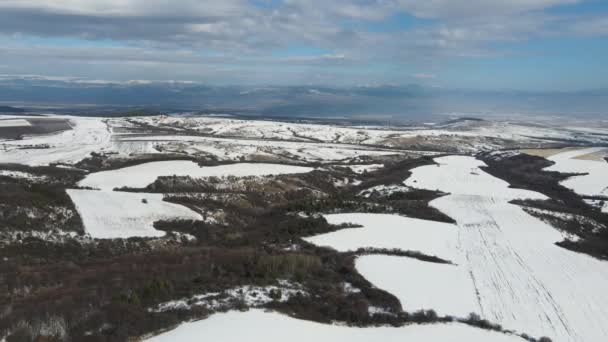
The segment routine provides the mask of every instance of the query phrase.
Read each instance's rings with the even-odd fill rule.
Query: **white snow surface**
[[[83,221],[86,232],[93,238],[105,239],[137,237],[160,237],[165,235],[164,231],[156,230],[153,226],[154,221],[182,219],[203,220],[202,216],[183,206],[163,201],[163,194],[136,193],[90,190],[79,190],[71,189],[67,191]],[[142,199],[146,199],[147,203],[143,203]]]
[[[30,122],[24,119],[1,119],[0,117],[0,127],[24,127],[31,126]]]
[[[389,196],[395,193],[401,193],[410,192],[411,188],[401,185],[394,184],[388,185],[381,184],[383,185],[379,185],[365,189],[359,192],[357,196],[362,196],[366,198],[370,198],[373,193],[377,193],[383,196]]]
[[[415,173],[404,182],[406,186],[430,190],[437,190],[455,195],[486,196],[511,200],[516,199],[547,199],[547,197],[538,193],[526,190],[509,188],[509,183],[500,179],[494,177],[486,173],[478,167],[486,165],[483,162],[471,157],[455,156],[448,156],[434,159],[437,165],[432,165],[421,167],[414,169]]]
[[[450,315],[464,318],[473,312],[480,312],[479,304],[475,294],[473,281],[467,272],[457,265],[426,262],[412,258],[383,255],[366,255],[356,258],[356,269],[371,283],[396,296],[402,304],[404,310],[410,312],[433,309],[440,315]]]
[[[51,134],[26,136],[21,140],[0,141],[0,163],[15,163],[33,166],[46,165],[53,163],[64,163],[73,164],[85,158],[92,152],[101,152],[111,146],[111,132],[102,119],[95,118],[52,116],[56,118],[64,118],[69,119],[72,129]]]
[[[580,195],[597,196],[604,196],[608,197],[608,163],[604,160],[590,160],[574,159],[577,157],[592,153],[604,153],[608,156],[608,148],[603,147],[569,150],[559,153],[548,158],[556,164],[544,169],[548,171],[555,171],[563,173],[588,173],[587,175],[575,176],[568,178],[560,183]]]
[[[409,186],[432,190],[439,189],[452,194],[432,201],[431,205],[456,220],[459,227],[458,244],[465,261],[458,266],[471,276],[478,299],[482,317],[511,329],[537,336],[549,336],[555,341],[608,341],[608,295],[605,290],[608,286],[608,263],[558,247],[553,243],[562,240],[562,236],[556,229],[528,214],[518,206],[507,202],[517,198],[545,198],[533,192],[507,188],[508,184],[489,175],[478,168],[484,164],[470,157],[453,156],[435,159],[439,166],[431,165],[412,169],[412,176],[404,182]],[[452,285],[446,282],[446,288]]]
[[[122,187],[143,188],[152,183],[159,177],[164,176],[189,176],[193,178],[233,176],[239,177],[252,176],[272,175],[296,173],[306,173],[312,171],[312,168],[306,167],[276,164],[257,164],[243,163],[215,166],[201,167],[196,162],[175,160],[173,161],[167,161],[151,162],[115,170],[98,172],[89,175],[79,183],[80,186],[100,189],[105,190],[111,190]]]
[[[479,342],[519,342],[524,340],[516,336],[476,328],[456,323],[439,324],[410,325],[402,327],[382,327],[360,328],[337,325],[330,325],[296,319],[273,312],[266,312],[257,308],[246,312],[230,312],[216,314],[204,320],[185,323],[173,330],[148,339],[149,342],[199,342],[203,341],[230,342],[256,341],[279,342],[341,341],[358,342],[395,342],[414,341],[437,342],[460,342],[464,341]]]
[[[347,165],[346,167],[350,168],[352,171],[358,174],[362,174],[365,172],[372,172],[380,169],[384,167],[384,164],[369,164],[365,165]]]
[[[360,248],[400,249],[406,251],[419,251],[429,255],[435,255],[451,261],[457,262],[458,254],[454,253],[458,236],[458,230],[455,225],[439,222],[416,219],[403,216],[387,214],[347,213],[339,214],[324,215],[325,219],[331,224],[351,223],[363,226],[359,228],[348,228],[303,239],[316,245],[330,247],[341,252],[354,251]]]
[[[405,152],[394,150],[380,150],[376,148],[338,143],[299,142],[291,141],[263,140],[256,138],[249,139],[234,137],[229,138],[223,137],[193,136],[182,135],[128,136],[118,137],[115,143],[152,143],[159,145],[168,150],[176,150],[193,154],[204,153],[213,155],[223,160],[235,160],[241,157],[254,154],[282,155],[310,161],[337,161],[366,155],[371,156],[393,155]],[[421,155],[425,152],[415,152]]]
[[[101,190],[67,190],[82,219],[86,232],[94,238],[106,239],[115,238],[144,237],[157,237],[164,236],[165,232],[157,230],[152,226],[155,221],[184,219],[189,220],[203,220],[202,216],[186,207],[163,201],[163,194],[135,193],[112,191],[116,188],[125,187],[142,188],[153,182],[160,176],[168,176],[175,175],[197,177],[224,176],[247,176],[270,175],[289,173],[309,172],[313,168],[275,164],[249,164],[245,163],[208,167],[202,167],[191,161],[164,161],[160,162],[152,162],[110,171],[104,171],[90,174],[79,183],[80,186],[95,188]]]

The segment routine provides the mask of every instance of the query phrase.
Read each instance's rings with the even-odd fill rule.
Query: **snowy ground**
[[[344,251],[367,247],[417,251],[449,260],[455,264],[437,264],[409,258],[382,255],[362,256],[356,260],[356,269],[376,286],[397,295],[406,310],[433,309],[441,314],[463,316],[473,311],[492,322],[535,336],[549,335],[556,341],[607,341],[608,334],[608,263],[557,247],[554,243],[568,237],[509,202],[515,199],[545,199],[542,194],[510,188],[508,183],[488,175],[479,168],[483,163],[470,157],[452,156],[435,159],[438,164],[416,168],[404,185],[372,188],[360,192],[365,196],[374,190],[387,193],[415,188],[444,191],[451,194],[432,201],[431,205],[457,221],[454,225],[393,215],[369,214],[341,214],[325,216],[330,223],[354,223],[364,226],[308,238],[310,242]],[[203,117],[157,117],[105,119],[56,116],[70,120],[72,130],[45,135],[27,136],[20,140],[0,141],[0,163],[43,165],[54,163],[74,164],[95,152],[115,153],[121,156],[173,152],[191,155],[211,155],[220,160],[283,158],[300,161],[331,162],[367,156],[377,157],[395,154],[435,155],[435,151],[407,151],[400,147],[422,145],[445,147],[467,152],[503,148],[503,139],[532,145],[571,139],[593,143],[606,142],[606,134],[590,129],[528,126],[513,122],[463,121],[434,126],[430,129],[385,129],[260,121],[249,121]],[[160,176],[179,175],[197,177],[233,175],[240,176],[309,172],[311,168],[266,164],[239,164],[202,168],[188,160],[150,163],[117,170],[91,174],[79,184],[102,190],[68,190],[83,220],[87,233],[94,238],[158,237],[165,234],[153,228],[153,221],[183,219],[201,220],[201,216],[188,208],[163,201],[162,194],[128,193],[112,191],[118,186],[144,187]],[[156,337],[153,341],[199,341],[202,337],[214,341],[240,341],[257,336],[269,341],[299,340],[368,341],[512,341],[520,338],[455,324],[415,325],[399,328],[352,328],[301,321],[273,313],[254,310],[245,313],[235,312],[215,315],[204,321],[184,324],[175,330]],[[565,180],[564,185],[583,195],[608,196],[608,165],[605,161],[579,158],[600,149],[588,149],[557,154],[549,158],[557,163],[548,170],[590,173]],[[132,134],[133,122],[175,130],[169,135]],[[21,118],[0,121],[0,127],[25,126],[28,121]],[[354,172],[365,172],[367,165],[352,167]],[[24,177],[29,175],[2,172],[3,176]]]
[[[248,120],[240,120],[212,117],[182,117],[158,116],[134,118],[132,121],[149,125],[177,129],[187,129],[219,137],[242,137],[260,139],[271,139],[369,145],[386,146],[393,146],[395,142],[410,139],[418,139],[422,141],[442,137],[478,138],[501,139],[523,142],[539,142],[546,139],[553,140],[566,140],[575,138],[579,140],[586,140],[590,143],[602,142],[605,137],[589,130],[546,125],[532,125],[528,122],[502,121],[480,121],[464,120],[428,127],[418,127],[394,129],[379,127],[335,126],[314,124]],[[459,147],[464,151],[486,150],[493,147],[494,142],[487,140],[479,140],[474,144]]]
[[[512,342],[523,341],[520,337],[480,329],[456,323],[448,324],[437,324],[411,325],[399,328],[389,327],[358,328],[336,325],[327,325],[319,323],[295,319],[276,313],[259,310],[250,310],[246,312],[232,312],[216,314],[204,320],[186,323],[173,330],[148,339],[149,342],[190,342],[211,341],[232,342],[255,341],[280,342],[338,341],[361,342],[373,342],[377,341],[390,342],[418,341],[435,342]]]
[[[363,228],[352,228],[308,238],[310,242],[344,251],[362,247],[395,248],[418,251],[453,261],[455,265],[436,264],[402,257],[379,255],[358,257],[356,265],[357,270],[377,287],[387,290],[399,298],[405,310],[433,309],[442,314],[460,316],[473,312],[506,328],[537,336],[548,336],[557,341],[600,341],[608,339],[608,295],[604,290],[608,285],[608,263],[558,247],[554,243],[568,238],[557,230],[532,216],[510,201],[516,199],[546,199],[544,195],[529,191],[509,188],[509,184],[486,173],[479,168],[483,163],[471,157],[452,156],[435,159],[438,164],[415,168],[405,184],[410,187],[447,192],[451,194],[432,201],[431,205],[457,221],[457,226],[390,215],[364,214],[327,215],[328,222],[339,223],[349,222],[363,225]]]
[[[460,317],[468,317],[471,312],[481,312],[473,287],[473,283],[469,275],[456,265],[425,262],[411,258],[382,255],[366,255],[356,259],[356,270],[373,284],[396,296],[401,302],[404,310],[410,312],[433,309],[440,315],[450,315]]]
[[[155,237],[164,236],[165,232],[156,230],[153,226],[154,221],[179,219],[202,220],[202,216],[183,206],[163,201],[163,194],[132,193],[113,191],[113,189],[125,186],[137,188],[142,188],[153,182],[160,176],[168,176],[172,175],[189,176],[196,178],[216,176],[237,176],[237,177],[309,172],[313,168],[273,164],[249,164],[245,163],[208,167],[201,167],[192,161],[164,161],[162,162],[152,162],[110,171],[99,172],[90,174],[78,184],[83,187],[91,187],[101,190],[68,190],[68,194],[74,203],[82,219],[86,232],[94,238],[108,238]]]
[[[202,216],[183,206],[163,201],[163,194],[130,193],[122,192],[87,190],[71,190],[67,191],[83,221],[86,232],[92,237],[102,239],[138,237],[157,237],[164,236],[165,232],[154,229],[153,225],[154,221],[181,219],[202,220]]]
[[[70,120],[73,129],[52,134],[29,136],[21,140],[0,141],[0,163],[16,163],[34,166],[41,165],[47,165],[51,163],[75,163],[85,158],[92,152],[102,152],[111,146],[111,133],[102,119],[95,118],[52,116],[56,118],[65,118]]]
[[[26,120],[22,119],[1,119],[0,117],[0,127],[27,127],[32,125]]]
[[[221,160],[237,160],[241,158],[266,157],[280,157],[304,161],[328,162],[354,158],[361,156],[379,156],[404,153],[424,155],[448,149],[464,152],[476,152],[502,148],[501,142],[508,141],[536,145],[560,139],[575,139],[592,143],[605,143],[608,138],[597,133],[556,127],[529,127],[519,123],[486,121],[474,122],[468,121],[444,125],[438,128],[381,129],[376,127],[345,127],[316,124],[289,123],[272,121],[238,120],[224,118],[169,116],[106,119],[65,116],[47,116],[54,118],[68,119],[72,126],[72,130],[46,135],[28,136],[21,140],[0,141],[0,163],[21,163],[31,165],[46,165],[52,163],[73,164],[88,156],[92,152],[116,153],[123,156],[134,154],[157,154],[165,152],[186,153],[190,155],[212,155]],[[166,135],[145,135],[132,133],[138,124],[165,129],[171,129],[176,134]],[[420,144],[431,146],[430,151],[414,151],[402,149]],[[27,118],[10,118],[5,125],[24,125]]]
[[[587,173],[587,175],[575,176],[565,180],[561,184],[581,195],[594,196],[606,196],[608,199],[608,162],[601,157],[608,156],[608,148],[600,147],[570,150],[553,155],[547,159],[556,163],[544,170],[564,173]],[[592,154],[598,154],[598,158],[594,159],[582,159],[580,158]]]
[[[521,208],[507,202],[517,198],[543,198],[543,196],[532,192],[507,188],[508,184],[489,175],[477,168],[483,163],[469,157],[446,157],[436,159],[440,166],[425,166],[414,169],[411,177],[406,181],[406,185],[431,190],[439,189],[452,194],[430,202],[433,206],[456,220],[459,227],[459,248],[467,261],[459,266],[470,275],[478,298],[482,317],[501,324],[505,327],[537,336],[547,335],[557,341],[599,341],[608,340],[608,295],[605,290],[608,286],[608,264],[588,256],[563,249],[553,244],[564,238],[557,230],[524,212]]]
[[[151,162],[115,170],[94,173],[89,175],[78,184],[83,187],[89,187],[108,191],[117,188],[125,187],[138,188],[143,188],[152,183],[159,177],[164,176],[189,176],[193,178],[234,176],[238,177],[302,173],[312,172],[313,168],[287,165],[255,163],[257,164],[242,163],[207,167],[202,167],[191,161],[183,161],[176,160],[172,161],[167,161]]]
[[[397,193],[401,193],[410,192],[411,188],[401,185],[394,184],[390,185],[386,185],[382,184],[377,186],[371,187],[363,190],[359,192],[358,196],[361,196],[367,198],[371,197],[375,193],[385,197]]]
[[[458,230],[456,226],[451,224],[417,219],[402,216],[386,214],[350,213],[346,214],[333,214],[324,216],[329,223],[334,224],[352,223],[363,226],[359,228],[350,228],[306,238],[305,240],[316,245],[330,247],[341,252],[354,251],[360,248],[370,247],[384,249],[398,249],[406,251],[419,251],[429,255],[438,256],[451,261],[457,262],[458,254],[454,253],[458,235]]]
[[[153,144],[154,148],[158,148],[166,151],[187,152],[194,155],[203,153],[213,155],[222,160],[237,160],[243,157],[262,154],[280,156],[307,161],[335,161],[367,155],[376,156],[400,154],[409,151],[387,150],[362,146],[337,143],[302,142],[252,139],[179,135],[134,136],[126,135],[124,136],[117,136],[115,144],[121,144],[122,148],[127,145],[129,149],[135,149],[136,144]],[[416,151],[409,153],[424,154],[424,152]]]

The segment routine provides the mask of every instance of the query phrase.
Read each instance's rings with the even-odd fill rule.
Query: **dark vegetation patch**
[[[244,161],[234,161],[218,160],[216,156],[212,155],[199,155],[195,156],[179,153],[169,152],[146,154],[141,154],[126,156],[113,153],[99,153],[93,152],[86,158],[74,165],[74,167],[92,172],[109,171],[138,165],[152,162],[167,161],[191,161],[197,163],[200,167],[209,166],[215,166],[233,164]],[[246,163],[268,163],[268,160],[247,160]],[[302,166],[302,162],[281,162],[281,164]],[[150,189],[125,189],[125,191],[137,191],[142,192],[146,191],[150,192]],[[320,166],[320,163],[307,163],[306,166],[315,167]],[[155,192],[161,192],[160,190]]]
[[[86,158],[75,164],[75,167],[93,172],[108,171],[142,164],[152,162],[178,160],[186,160],[196,162],[205,166],[211,166],[219,164],[215,160],[209,159],[197,158],[187,155],[166,153],[162,154],[139,154],[134,157],[127,157],[114,154],[104,154],[93,152]]]
[[[488,166],[483,168],[486,172],[510,183],[512,188],[520,188],[538,192],[547,196],[551,199],[547,201],[529,200],[513,202],[541,210],[528,210],[529,213],[550,223],[557,228],[579,237],[578,241],[565,240],[556,244],[560,246],[578,252],[585,253],[598,258],[608,260],[608,214],[600,212],[601,210],[586,203],[583,198],[571,190],[558,183],[576,174],[565,174],[557,172],[542,170],[554,163],[541,157],[524,154],[519,154],[514,156],[502,158],[494,158],[489,155],[480,156]],[[546,210],[554,212],[568,214],[570,218],[558,217],[544,213],[541,211]]]
[[[64,231],[83,232],[81,219],[76,212],[74,205],[66,192],[66,188],[72,187],[75,183],[83,177],[83,173],[79,171],[53,167],[30,167],[22,165],[8,164],[0,164],[0,170],[24,172],[40,178],[34,180],[4,176],[0,176],[0,237],[8,231],[47,231],[59,228]]]
[[[413,251],[397,249],[390,249],[368,248],[361,248],[356,251],[351,253],[358,255],[388,255],[393,256],[406,257],[416,259],[422,261],[443,264],[453,264],[451,261],[440,258],[440,257],[428,255],[418,251]]]
[[[0,138],[9,139],[21,139],[24,135],[45,134],[54,133],[72,129],[68,119],[46,118],[28,118],[26,119],[32,126],[4,127],[0,127]]]

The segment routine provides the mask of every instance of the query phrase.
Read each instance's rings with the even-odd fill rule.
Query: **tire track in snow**
[[[472,291],[477,291],[483,317],[500,324],[507,329],[514,329],[537,337],[548,336],[557,341],[587,342],[608,340],[608,295],[605,290],[608,286],[608,263],[558,247],[554,243],[563,239],[557,230],[523,211],[520,207],[508,202],[517,198],[542,198],[541,194],[510,188],[508,183],[493,177],[481,170],[472,170],[471,165],[480,166],[484,164],[470,157],[452,156],[437,159],[439,166],[424,166],[413,170],[413,174],[405,183],[410,186],[433,190],[438,189],[452,194],[432,201],[430,205],[456,220],[460,229],[458,249],[463,253],[465,265],[474,284]]]

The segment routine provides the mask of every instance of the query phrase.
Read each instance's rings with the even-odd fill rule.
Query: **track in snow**
[[[439,189],[452,194],[432,201],[431,205],[456,220],[459,227],[459,243],[466,260],[462,267],[466,267],[474,282],[484,318],[501,324],[507,329],[513,329],[537,336],[547,335],[557,341],[575,341],[580,342],[608,340],[608,267],[608,263],[558,247],[554,243],[563,239],[561,234],[552,227],[526,213],[519,207],[508,202],[516,198],[539,198],[540,194],[508,188],[508,184],[491,176],[478,168],[484,164],[470,157],[445,157],[436,159],[440,166],[424,166],[413,170],[411,177],[406,181],[406,185],[433,190]]]

